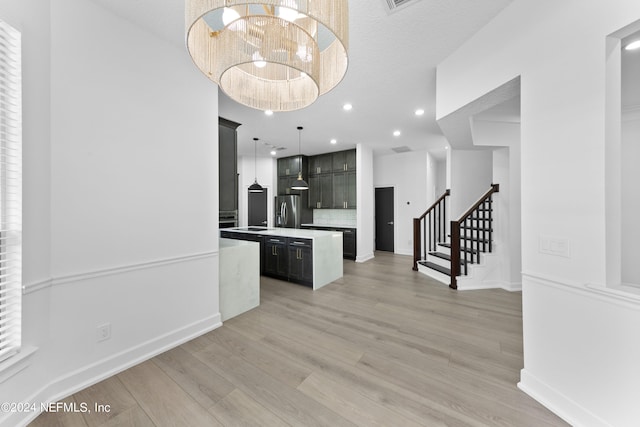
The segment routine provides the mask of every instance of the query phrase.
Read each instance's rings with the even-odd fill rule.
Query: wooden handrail
[[[499,184],[491,184],[491,188],[470,208],[458,219],[458,222],[461,222],[468,218],[481,204],[485,202],[488,197],[492,194],[499,191]]]
[[[461,224],[464,224],[474,212],[480,212],[480,207],[486,204],[494,193],[499,192],[499,184],[492,184],[490,189],[470,208],[457,220],[451,221],[450,225],[451,233],[451,249],[450,258],[451,262],[450,275],[450,287],[457,290],[457,276],[461,275],[461,265],[464,264],[466,275],[467,264],[475,259],[478,262],[479,258],[480,247],[478,243],[474,249],[473,242],[467,247],[467,230],[470,226],[465,227],[464,236],[461,236]],[[492,219],[491,210],[489,210],[488,219],[484,212],[481,219],[479,214],[475,219],[476,223],[476,228],[479,229],[478,224],[482,220],[483,238],[483,252],[486,244],[484,231],[487,227],[486,221],[490,221],[488,234],[489,246],[489,252],[491,252],[492,231],[492,227],[491,223]],[[463,237],[465,239],[464,254],[464,259],[461,259],[462,246],[460,241]],[[479,238],[478,233],[475,238]],[[472,259],[467,259],[469,255]],[[470,223],[473,224],[473,218]],[[470,235],[470,239],[474,236]]]
[[[439,203],[443,201],[446,197],[450,195],[450,189],[447,189],[440,198],[436,200],[433,205],[426,210],[420,217],[414,219],[422,220],[423,219],[433,210],[439,205]]]

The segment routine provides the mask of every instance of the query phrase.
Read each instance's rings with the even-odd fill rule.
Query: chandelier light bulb
[[[240,14],[236,11],[234,9],[225,7],[222,16],[223,24],[226,26],[230,24],[232,22],[240,18]]]
[[[279,10],[278,17],[285,20],[289,22],[293,22],[297,19],[299,14],[296,10],[288,8],[289,7],[280,7]],[[294,7],[298,7],[296,6],[294,2]]]
[[[257,52],[255,52],[252,56],[253,62],[254,60],[254,65],[259,68],[264,68],[267,64],[263,57]]]

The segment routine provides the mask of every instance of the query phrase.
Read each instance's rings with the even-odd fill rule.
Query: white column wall
[[[622,186],[621,190],[622,196],[622,245],[621,249],[622,263],[621,277],[624,284],[640,286],[640,264],[638,260],[638,253],[637,246],[640,241],[640,203],[640,168],[638,168],[638,159],[640,159],[640,110],[623,116],[622,137],[622,166],[621,170],[622,178]]]
[[[356,157],[357,209],[356,217],[357,231],[357,251],[356,262],[364,262],[374,257],[374,237],[375,233],[374,214],[374,184],[373,153],[371,149],[360,143],[356,145]]]
[[[217,174],[217,88],[197,71],[182,47],[171,45],[90,2],[80,0],[30,1],[13,2],[1,0],[0,16],[23,31],[24,105],[24,207],[25,247],[23,261],[25,288],[23,315],[25,349],[36,349],[32,356],[0,372],[0,400],[10,402],[43,402],[57,400],[155,354],[220,325],[218,305]],[[19,425],[38,414],[32,413],[0,414],[0,425]],[[111,325],[111,339],[97,343],[96,327],[107,322]]]
[[[413,255],[413,218],[419,217],[429,207],[427,200],[428,187],[434,184],[428,182],[428,168],[427,152],[411,152],[374,157],[374,187],[394,187],[394,243],[395,253],[405,255]]]
[[[631,1],[591,2],[587,8],[581,1],[558,2],[551,0],[536,1],[517,0],[438,66],[437,117],[443,117],[516,77],[521,75],[522,231],[524,366],[520,387],[574,425],[635,425],[640,416],[637,398],[640,393],[640,343],[637,339],[640,322],[640,299],[633,295],[615,292],[606,288],[606,221],[605,186],[606,36],[640,18],[640,3]],[[540,238],[551,235],[558,242],[568,244],[568,256],[549,255],[541,250]]]

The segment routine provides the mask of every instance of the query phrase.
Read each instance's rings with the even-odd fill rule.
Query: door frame
[[[398,207],[397,186],[394,184],[385,185],[383,184],[375,184],[374,187],[374,222],[374,230],[375,232],[377,218],[375,215],[375,190],[379,188],[393,188],[393,193],[394,197],[393,204],[394,226],[393,224],[394,234],[394,254],[396,254],[398,246],[397,244],[398,230],[397,225],[398,211]],[[374,242],[374,252],[376,247],[375,240]],[[378,238],[375,235],[374,238]]]

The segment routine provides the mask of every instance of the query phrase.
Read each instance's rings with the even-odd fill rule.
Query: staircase
[[[492,184],[491,188],[469,209],[458,220],[449,222],[449,233],[446,232],[447,221],[446,214],[446,197],[450,195],[449,190],[431,207],[419,218],[415,218],[413,223],[414,231],[414,269],[443,283],[454,289],[458,289],[458,282],[469,276],[471,271],[481,273],[487,269],[487,264],[491,265],[491,254],[494,250],[493,233],[493,194],[499,192],[499,184]],[[463,288],[477,288],[482,286],[477,284]],[[476,274],[477,278],[483,274]]]

